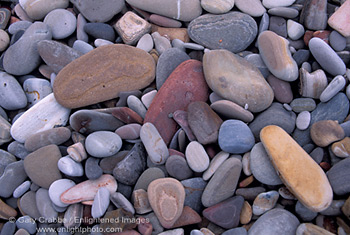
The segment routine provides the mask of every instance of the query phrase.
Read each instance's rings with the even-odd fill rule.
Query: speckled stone
[[[80,107],[114,98],[116,98],[121,91],[141,89],[149,85],[153,80],[155,76],[155,63],[152,57],[146,51],[126,45],[117,44],[97,48],[75,60],[62,69],[56,77],[53,89],[57,101],[64,106],[74,108]],[[108,65],[104,62],[110,61]],[[86,76],[88,73],[90,76]]]
[[[261,215],[272,209],[276,204],[278,199],[279,199],[279,193],[276,191],[267,191],[269,192],[260,193],[254,200],[252,208],[253,210],[253,214],[256,215]]]
[[[208,14],[203,15],[195,19],[189,24],[188,29],[188,33],[191,39],[197,43],[206,47],[210,49],[226,49],[235,53],[245,50],[248,46],[252,43],[256,36],[258,31],[257,25],[254,19],[250,16],[246,14],[239,12],[235,11],[220,15]],[[233,35],[227,34],[226,31],[240,32]]]

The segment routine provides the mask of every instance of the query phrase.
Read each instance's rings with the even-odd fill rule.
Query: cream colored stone
[[[311,210],[317,212],[324,210],[331,204],[333,196],[333,192],[327,177],[321,167],[297,144],[293,138],[286,133],[283,129],[277,126],[271,125],[264,127],[260,133],[260,138],[270,158],[273,165],[278,172],[281,179],[287,187],[298,199],[302,203]]]
[[[29,17],[35,20],[40,20],[44,18],[49,12],[55,9],[62,8],[62,9],[67,8],[69,4],[69,0],[20,0],[19,3],[23,9],[27,14]]]

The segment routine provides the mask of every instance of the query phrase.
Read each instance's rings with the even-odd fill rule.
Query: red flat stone
[[[141,116],[140,116],[135,112],[129,108],[127,107],[115,107],[117,108],[113,108],[112,113],[113,116],[117,118],[121,121],[127,124],[134,123],[136,123],[143,124],[143,120]]]
[[[180,156],[185,158],[185,155],[183,153],[173,149],[168,149],[169,153],[169,156],[176,155]]]
[[[307,30],[304,35],[303,39],[306,46],[308,46],[308,44],[310,40],[313,36],[314,31],[311,31]]]
[[[149,122],[153,123],[156,127],[166,144],[169,144],[173,135],[175,134],[178,127],[175,121],[171,117],[176,110],[186,110],[188,105],[192,102],[197,101],[207,101],[208,97],[208,87],[204,77],[202,63],[195,60],[187,60],[179,65],[171,74],[162,86],[153,100],[145,116],[144,123]]]
[[[329,36],[331,32],[332,31],[326,30],[319,30],[321,31],[316,31],[313,33],[313,37],[317,37],[323,40],[324,41],[328,44],[329,44]]]

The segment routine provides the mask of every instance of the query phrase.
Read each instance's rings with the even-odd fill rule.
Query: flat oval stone
[[[274,125],[278,126],[282,128],[289,134],[291,134],[295,128],[296,116],[294,112],[288,111],[282,106],[282,104],[275,102],[266,110],[260,114],[249,124],[249,128],[250,128],[256,140],[260,139],[259,135],[261,130],[266,126],[270,125]]]
[[[16,225],[18,229],[19,227],[19,231],[22,230],[23,230],[23,235],[32,234],[33,234],[36,232],[37,228],[37,224],[34,219],[27,215],[17,218],[19,219],[17,220],[16,221]],[[19,233],[20,235],[22,234],[20,233]]]
[[[193,41],[210,49],[225,49],[235,53],[245,50],[253,41],[256,38],[258,30],[257,25],[254,19],[250,16],[246,14],[235,11],[220,15],[208,14],[203,15],[195,19],[189,24],[188,29],[188,33],[190,37]],[[237,32],[233,35],[227,34],[227,32]]]
[[[346,83],[346,81],[344,77],[340,75],[338,75],[331,81],[323,91],[320,96],[320,101],[322,102],[326,102],[330,100],[332,98],[345,87]]]
[[[188,105],[187,109],[188,113],[188,123],[192,131],[199,143],[203,144],[203,145],[217,142],[219,129],[222,123],[221,118],[212,110],[208,104],[202,101],[193,102]]]
[[[41,40],[38,44],[38,51],[41,57],[47,65],[51,66],[50,67],[56,74],[65,67],[69,63],[83,55],[84,54],[68,46],[56,41],[52,40]]]
[[[143,35],[139,40],[136,46],[136,47],[146,51],[146,52],[150,52],[153,49],[154,45],[153,39],[150,34],[146,33],[148,34]]]
[[[96,38],[107,40],[113,42],[115,39],[115,32],[113,28],[113,27],[108,24],[104,23],[86,23],[84,27],[84,31],[88,34]]]
[[[104,215],[109,205],[110,201],[110,192],[106,187],[103,187],[99,188],[94,198],[94,202],[93,202],[91,210],[91,214],[93,218],[99,218]]]
[[[85,147],[87,152],[91,155],[98,158],[109,157],[115,154],[121,149],[122,145],[122,141],[120,137],[115,133],[110,131],[96,131],[87,136],[86,140],[85,141]]]
[[[164,141],[160,135],[157,129],[152,123],[148,122],[146,122],[141,128],[140,133],[140,137],[152,162],[156,164],[164,164],[169,156],[169,152],[167,147]]]
[[[256,144],[255,144],[250,153],[250,168],[254,177],[259,181],[264,184],[271,185],[278,185],[282,184],[282,182],[277,173],[271,162],[267,153],[262,143],[260,142]]]
[[[183,185],[178,181],[172,178],[164,178],[160,179],[157,179],[151,182],[147,189],[149,202],[153,210],[160,222],[164,228],[168,228],[172,227],[177,220],[181,215],[183,209],[185,197],[185,191]]]
[[[134,187],[134,190],[141,189],[147,190],[149,184],[153,181],[159,178],[164,178],[165,176],[164,172],[160,169],[156,167],[150,167],[143,172],[138,179]]]
[[[261,1],[255,0],[235,0],[234,3],[237,8],[244,13],[245,13],[253,17],[261,17],[266,11],[266,10],[262,4]]]
[[[37,219],[41,216],[38,210],[36,203],[36,193],[33,191],[27,191],[19,200],[19,205],[18,205],[22,212],[28,215],[33,218]]]
[[[292,5],[295,1],[296,0],[263,0],[262,3],[264,6],[264,7],[268,8],[281,7],[288,6]]]
[[[27,97],[28,104],[28,108],[32,107],[34,105],[47,96],[52,93],[52,89],[51,85],[49,81],[45,79],[34,78],[30,78],[25,80],[23,84],[23,88]]]
[[[171,155],[167,160],[165,166],[167,171],[169,175],[177,179],[178,180],[184,180],[190,178],[193,174],[193,173],[189,166],[184,157],[177,155]]]
[[[133,124],[129,124],[122,126],[115,130],[115,133],[119,135],[121,138],[122,139],[128,139],[126,140],[134,139],[138,139],[140,136],[140,131],[142,126],[141,125],[136,123],[131,123]]]
[[[76,17],[70,11],[63,9],[56,9],[51,11],[45,16],[45,17],[43,22],[47,24],[50,28],[52,32],[52,37],[55,39],[62,39],[66,38],[72,34],[75,31],[77,23]]]
[[[13,197],[15,198],[19,198],[30,189],[31,183],[28,179],[27,181],[25,181],[16,188],[13,192]]]
[[[36,150],[42,147],[52,144],[59,145],[67,141],[71,136],[71,132],[68,128],[64,127],[59,127],[37,133],[33,135],[32,135],[28,138],[26,140],[24,145],[27,151],[31,152]]]
[[[54,181],[50,186],[48,191],[50,199],[54,205],[58,206],[59,207],[66,207],[69,205],[64,203],[60,200],[60,198],[61,194],[70,188],[71,188],[76,185],[74,182],[74,181],[67,179],[61,179]]]
[[[233,102],[228,100],[219,100],[214,102],[209,106],[215,111],[215,112],[229,119],[236,119],[240,120],[244,122],[251,122],[254,118],[253,114],[249,111],[240,106]]]
[[[308,98],[295,98],[290,104],[294,112],[299,113],[305,111],[309,111],[309,112],[313,111],[316,107],[316,103],[314,99]]]
[[[8,110],[14,110],[24,108],[27,104],[27,99],[23,90],[21,86],[15,78],[5,72],[0,72],[0,78],[1,82],[0,91],[0,106]]]
[[[61,194],[60,199],[62,203],[69,204],[73,204],[84,201],[93,200],[98,190],[102,187],[106,187],[109,191],[111,193],[115,192],[117,189],[117,183],[113,176],[105,174],[106,175],[102,175],[99,179],[93,180],[87,180],[80,183],[68,189]]]
[[[254,137],[251,131],[247,125],[241,121],[237,120],[226,120],[221,126],[219,132],[218,142],[221,149],[226,152],[238,154],[244,153],[250,151],[253,146],[255,142]]]
[[[212,177],[205,188],[202,195],[201,199],[202,203],[205,207],[209,207],[214,205],[230,197],[232,197],[236,189],[237,184],[241,173],[242,168],[242,164],[240,160],[236,158],[231,157],[221,164]]]
[[[267,78],[267,80],[272,89],[274,93],[274,97],[277,98],[275,99],[281,103],[290,103],[293,99],[293,94],[292,89],[290,83],[277,78],[274,75],[270,74]]]
[[[53,182],[57,180],[62,178],[57,165],[60,158],[61,158],[61,154],[59,148],[55,145],[48,145],[37,150],[28,155],[24,160],[24,168],[26,173],[31,180],[36,184],[43,188],[48,189]]]
[[[345,137],[345,138],[337,142],[333,143],[331,148],[333,153],[338,157],[343,157],[341,158],[350,157],[350,137]]]
[[[71,110],[64,107],[57,103],[55,99],[54,94],[50,94],[43,99],[33,107],[29,109],[19,117],[11,127],[11,136],[20,143],[24,143],[28,137],[36,133],[47,130],[52,129],[56,126],[63,126],[67,123],[70,111]]]
[[[304,130],[308,128],[311,120],[311,116],[310,112],[306,111],[301,111],[303,112],[299,113],[296,119],[296,127],[300,130]]]
[[[299,11],[298,10],[291,7],[276,7],[269,9],[268,12],[271,15],[278,16],[286,18],[294,18],[298,16],[299,15]]]
[[[287,30],[289,38],[291,38],[293,40],[297,40],[301,38],[304,35],[305,31],[303,25],[298,23],[299,22],[294,21],[290,19],[287,22]]]
[[[38,0],[40,1],[34,0],[20,0],[19,3],[20,5],[29,17],[34,20],[40,20],[44,18],[46,14],[55,9],[68,7],[69,1],[70,0],[60,0],[56,1],[44,0]]]
[[[97,48],[75,60],[66,66],[57,75],[53,88],[55,96],[59,103],[66,107],[76,108],[96,103],[117,97],[120,92],[124,91],[141,89],[149,85],[153,80],[155,76],[155,63],[153,58],[146,51],[126,45],[119,44],[117,45],[110,45]]]
[[[26,172],[25,171],[23,161],[16,161],[7,165],[3,173],[0,178],[0,183],[2,186],[0,190],[0,196],[6,198],[11,196],[14,192],[16,188],[24,182],[27,176]]]
[[[215,93],[224,98],[234,102],[243,107],[248,103],[248,110],[252,112],[259,112],[265,109],[271,105],[273,98],[273,91],[257,68],[242,58],[226,50],[212,50],[212,51],[205,53],[203,59],[203,67],[206,80],[209,86]],[[252,84],[254,84],[253,89]]]
[[[189,166],[193,171],[198,172],[202,172],[206,170],[209,166],[209,157],[204,148],[201,144],[196,141],[192,141],[187,145],[185,154],[187,162]]]
[[[346,47],[346,38],[341,35],[341,34],[334,30],[334,32],[333,30],[329,36],[329,42],[331,46],[334,50],[338,52],[339,51],[343,51]]]
[[[317,212],[326,209],[331,204],[333,196],[333,192],[328,180],[323,170],[281,127],[271,125],[264,128],[260,133],[260,137],[269,156],[273,165],[278,172],[281,179],[291,192],[307,207],[312,210]]]
[[[160,55],[157,63],[156,74],[156,81],[157,89],[159,90],[166,80],[175,69],[183,62],[190,59],[190,57],[184,52],[177,48],[170,48],[165,51]]]
[[[201,3],[202,8],[210,13],[215,14],[221,14],[226,13],[232,9],[234,5],[235,1],[233,0],[217,0],[213,1],[209,0],[202,0]]]
[[[47,189],[40,188],[36,193],[36,202],[38,209],[39,212],[41,216],[48,220],[53,220],[57,219],[58,213],[54,208],[50,199],[49,194]]]
[[[345,158],[347,159],[342,160],[334,165],[327,173],[327,176],[334,192],[335,194],[340,195],[345,195],[350,192],[350,185],[349,181],[350,175],[348,170],[350,165],[350,158]]]
[[[276,191],[270,191],[268,192],[260,193],[255,199],[252,206],[254,215],[261,215],[266,212],[272,209],[276,204],[279,197],[279,193]]]
[[[322,39],[315,37],[309,41],[309,48],[313,56],[323,69],[329,73],[334,76],[339,75],[343,75],[346,71],[346,67],[344,63],[332,48],[325,42]]]
[[[145,169],[146,165],[146,153],[145,149],[141,143],[137,143],[121,161],[117,163],[113,170],[113,175],[118,181],[119,182],[128,185],[134,185],[139,177]]]
[[[136,0],[126,0],[127,3],[142,10],[161,15],[174,19],[183,21],[187,22],[192,20],[196,18],[201,15],[202,11],[201,5],[199,0],[190,0],[182,2],[177,2],[170,0],[146,0],[141,2]]]
[[[70,0],[83,16],[91,22],[106,22],[110,20],[122,10],[125,5],[125,1],[123,0],[100,0],[98,3],[98,7],[95,6],[97,6],[95,1],[93,0],[85,0],[82,2],[79,0]]]
[[[295,235],[296,230],[300,223],[296,216],[284,209],[277,208],[269,211],[260,217],[253,225],[248,232],[249,235],[257,234],[261,233],[262,234],[279,235],[277,234]]]
[[[89,134],[96,131],[115,131],[119,127],[123,126],[123,122],[109,113],[100,112],[96,110],[81,109],[71,114],[69,121],[70,125],[74,130],[83,134]]]
[[[343,129],[339,124],[337,121],[329,120],[323,120],[313,123],[310,130],[310,136],[314,143],[321,147],[325,147],[334,142],[342,139],[345,137],[345,133]]]
[[[102,168],[99,165],[99,163],[100,159],[92,157],[90,157],[86,160],[85,165],[85,174],[87,177],[87,178],[92,180],[97,179],[102,176],[103,172]]]
[[[28,74],[34,70],[39,65],[41,61],[40,56],[37,50],[37,43],[42,40],[49,40],[53,37],[49,26],[42,22],[35,22],[27,29],[20,39],[13,44],[4,52],[3,63],[3,67],[6,72],[15,75],[23,75]]]
[[[241,196],[235,196],[215,205],[205,209],[203,212],[203,216],[209,220],[210,221],[226,229],[230,229],[238,226],[241,212],[243,207],[244,202],[244,198]]]
[[[168,117],[177,110],[186,110],[188,105],[192,102],[197,101],[206,101],[208,98],[208,87],[205,81],[202,68],[202,63],[195,60],[187,60],[179,65],[172,73],[155,96],[145,116],[144,123],[149,122],[153,123],[166,144],[169,144],[172,137],[177,130],[177,125],[175,121]]]
[[[60,158],[58,162],[58,169],[63,173],[68,176],[74,176],[72,177],[78,176],[82,176],[84,175],[84,171],[81,163],[77,162],[74,161],[71,157],[67,156]]]
[[[298,71],[298,67],[295,61],[292,57],[288,46],[289,44],[287,40],[281,37],[275,33],[271,31],[264,31],[259,35],[258,40],[258,45],[261,57],[270,71],[273,75],[280,79],[288,82],[295,81],[299,75]]]
[[[132,212],[130,213],[135,214],[135,210],[133,206],[129,201],[124,195],[118,192],[116,192],[112,194],[111,193],[110,198],[111,202],[118,208],[122,208],[127,211]]]
[[[129,95],[127,99],[127,103],[128,107],[134,111],[143,118],[144,118],[147,111],[146,107],[143,104],[139,98],[133,95]]]
[[[221,165],[229,156],[229,153],[227,153],[222,151],[215,155],[214,157],[211,161],[209,166],[208,168],[203,174],[202,178],[205,180],[209,180],[211,177]]]

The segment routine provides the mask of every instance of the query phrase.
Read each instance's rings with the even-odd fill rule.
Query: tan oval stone
[[[73,61],[63,68],[58,74],[54,83],[53,89],[56,100],[63,106],[73,108],[81,107],[116,98],[120,92],[142,89],[149,85],[155,79],[155,63],[153,58],[145,51],[134,47],[122,44],[113,44],[99,47]]]
[[[253,214],[251,205],[246,201],[244,201],[244,202],[240,216],[240,223],[243,224],[248,224],[251,220]]]
[[[332,152],[338,157],[343,157],[341,158],[350,157],[350,137],[345,137],[343,140],[336,142],[332,144]]]
[[[345,137],[345,133],[343,129],[339,124],[337,121],[331,120],[323,120],[315,123],[311,126],[310,133],[312,141],[317,145],[321,147],[325,147],[334,142],[342,139]]]
[[[289,44],[287,40],[282,37],[271,31],[264,31],[259,35],[258,40],[258,44],[261,57],[265,64],[273,75],[282,80],[290,82],[290,81],[294,81],[298,78],[299,72],[298,67],[295,61],[291,55],[289,48]]]
[[[248,103],[248,110],[252,112],[259,112],[269,107],[273,101],[274,95],[273,91],[258,69],[246,60],[226,50],[212,50],[212,51],[205,53],[203,59],[203,66],[205,77],[209,87],[217,94],[226,99],[230,100],[243,107]]]
[[[305,206],[311,210],[317,212],[324,210],[331,204],[333,196],[333,192],[326,175],[319,165],[300,147],[291,136],[278,126],[271,125],[263,128],[260,133],[260,137],[273,165],[278,172],[281,179],[287,187],[298,199]]]
[[[68,189],[64,192],[62,194],[60,198],[63,203],[70,204],[78,203],[79,202],[93,200],[97,192],[100,187],[105,187],[111,192],[109,193],[114,193],[117,189],[117,183],[114,177],[110,175],[106,174],[104,175],[103,175],[99,178],[95,180],[87,180],[80,183]]]
[[[159,221],[164,228],[171,228],[180,217],[182,213],[184,205],[185,193],[184,187],[178,180],[171,178],[161,178],[153,181],[149,184],[147,192],[148,192],[148,198],[151,206]]]

